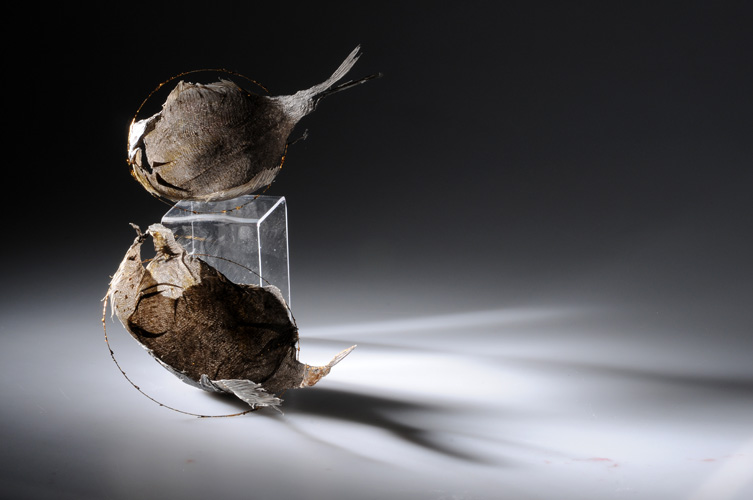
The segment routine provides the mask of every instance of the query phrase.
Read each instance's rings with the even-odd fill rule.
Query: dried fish
[[[305,116],[312,112],[321,98],[382,75],[377,74],[335,86],[354,65],[360,55],[358,46],[325,82],[291,95],[271,97],[250,93],[227,79],[206,85],[180,81],[167,98],[161,111],[148,118],[131,123],[128,142],[128,160],[134,176],[151,194],[171,200],[220,201],[252,193],[270,184],[279,172],[293,127]]]
[[[345,349],[324,366],[310,366],[297,361],[298,329],[280,292],[276,287],[233,283],[203,260],[186,252],[176,241],[172,232],[160,224],[152,224],[145,234],[136,226],[137,236],[125,256],[110,284],[108,295],[112,309],[129,333],[168,370],[190,385],[209,391],[232,393],[253,407],[280,405],[279,393],[287,389],[313,386],[356,346]],[[141,246],[148,236],[152,237],[156,254],[145,268],[141,260]]]

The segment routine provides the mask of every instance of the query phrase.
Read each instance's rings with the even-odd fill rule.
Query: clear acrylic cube
[[[162,217],[162,224],[172,230],[178,242],[191,254],[198,256],[217,269],[233,282],[265,286],[270,284],[279,288],[286,301],[290,304],[290,287],[288,249],[287,209],[284,197],[249,195],[230,200],[218,202],[203,202],[185,201],[179,202]]]

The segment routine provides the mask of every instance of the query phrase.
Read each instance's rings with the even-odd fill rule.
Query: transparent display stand
[[[250,195],[221,202],[199,202],[183,201],[178,203],[162,217],[162,224],[172,230],[178,242],[191,254],[195,254],[217,269],[235,283],[257,284],[261,286],[274,285],[280,289],[285,300],[290,304],[290,287],[288,253],[287,209],[284,197]]]

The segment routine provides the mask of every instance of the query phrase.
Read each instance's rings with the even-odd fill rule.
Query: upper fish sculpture
[[[232,393],[253,408],[280,405],[279,393],[285,390],[313,386],[356,346],[345,349],[324,366],[311,366],[297,361],[298,330],[279,290],[275,287],[233,283],[209,264],[190,254],[176,241],[172,232],[162,224],[152,224],[144,234],[136,225],[137,235],[112,279],[107,296],[113,311],[132,336],[167,369],[186,383],[211,392]],[[152,237],[156,253],[145,269],[141,259],[141,247],[148,235]]]
[[[153,195],[171,200],[216,201],[225,200],[252,193],[270,184],[279,172],[292,130],[301,119],[313,111],[322,98],[380,76],[376,74],[357,80],[336,85],[354,65],[360,56],[360,46],[355,48],[328,80],[290,95],[269,97],[252,93],[227,80],[204,85],[180,81],[167,97],[161,111],[148,118],[131,122],[128,139],[128,160],[134,177]]]

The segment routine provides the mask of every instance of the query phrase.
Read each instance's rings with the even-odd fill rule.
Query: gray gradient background
[[[219,3],[80,11],[9,12],[7,23],[21,25],[21,34],[6,39],[5,83],[11,150],[21,155],[6,167],[0,347],[2,460],[0,488],[2,498],[641,498],[748,499],[753,491],[753,197],[753,10],[746,2],[631,2],[627,3],[469,2],[456,6],[411,2],[402,7],[369,1],[312,7]],[[268,410],[233,419],[195,419],[160,408],[130,387],[109,359],[100,324],[101,298],[134,233],[127,223],[155,223],[169,207],[149,196],[129,175],[125,157],[127,127],[138,105],[158,83],[188,69],[224,67],[260,81],[274,94],[291,93],[325,79],[357,43],[365,52],[351,76],[383,71],[385,78],[327,99],[299,127],[310,135],[291,149],[283,171],[267,194],[285,196],[288,203],[293,303],[302,338],[301,360],[314,364],[355,342],[360,346],[316,388],[286,393],[284,416]],[[141,351],[115,321],[107,323],[116,353],[129,375],[156,398],[189,411],[220,413],[243,408],[181,384]]]

